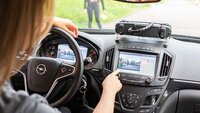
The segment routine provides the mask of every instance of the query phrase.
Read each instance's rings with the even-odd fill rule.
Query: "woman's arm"
[[[119,80],[117,76],[115,76],[119,73],[118,71],[114,71],[114,72],[107,76],[105,80],[104,80],[102,84],[103,88],[103,90],[101,98],[98,104],[94,110],[93,113],[114,113],[114,105],[116,93],[121,89],[122,85]]]
[[[114,113],[114,107],[115,95],[117,94],[111,93],[113,92],[103,90],[101,98],[98,104],[94,110],[94,112],[92,113]]]

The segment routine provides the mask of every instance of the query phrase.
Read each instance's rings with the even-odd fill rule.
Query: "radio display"
[[[119,59],[117,69],[118,67],[119,72],[126,73],[142,75],[153,77],[154,77],[156,65],[156,59],[157,55],[147,54],[136,53],[130,52],[123,52],[121,51],[119,55]]]

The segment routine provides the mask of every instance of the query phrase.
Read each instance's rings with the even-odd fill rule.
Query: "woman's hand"
[[[68,19],[61,18],[57,17],[54,17],[53,20],[53,25],[62,29],[69,33],[69,34],[75,38],[79,37],[78,36],[78,30],[77,26],[73,24],[73,22]]]
[[[119,79],[118,80],[118,76],[117,76],[119,72],[118,71],[114,71],[114,72],[108,75],[105,79],[102,84],[103,88],[104,91],[115,95],[122,87],[122,85]]]

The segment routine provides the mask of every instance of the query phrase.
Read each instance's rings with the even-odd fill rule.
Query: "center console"
[[[167,40],[162,40],[137,37],[138,36],[123,36],[116,41],[116,43],[114,55],[113,70],[119,70],[120,74],[120,80],[124,86],[118,94],[116,100],[116,105],[121,112],[128,113],[152,113],[156,108],[159,102],[165,91],[172,68],[174,56],[166,49],[167,45]]]
[[[119,78],[123,85],[122,89],[120,91],[117,95],[115,105],[116,103],[116,112],[123,113],[155,113],[158,105],[161,99],[165,92],[169,79],[173,66],[174,58],[173,54],[167,50],[167,39],[154,38],[142,36],[126,35],[117,35],[116,45],[115,45],[113,61],[113,66],[112,70],[119,70],[120,74],[120,78]]]

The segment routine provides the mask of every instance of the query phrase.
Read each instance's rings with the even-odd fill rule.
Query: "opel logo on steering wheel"
[[[46,74],[45,73],[47,70],[45,65],[43,64],[39,64],[36,68],[36,73],[40,75]]]

